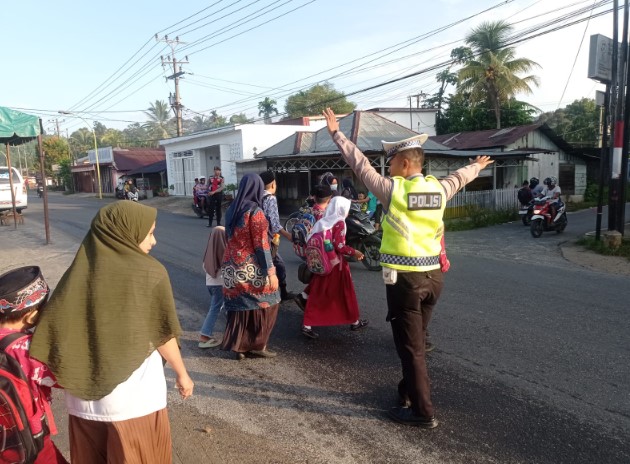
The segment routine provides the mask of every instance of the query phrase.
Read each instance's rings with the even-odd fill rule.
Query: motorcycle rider
[[[562,204],[560,197],[561,193],[561,188],[557,184],[557,178],[553,176],[546,178],[543,182],[546,186],[541,193],[539,197],[548,197],[550,201],[551,216],[554,222],[558,219],[556,215],[559,208]]]
[[[522,206],[528,206],[534,196],[531,189],[528,181],[524,180],[521,187],[517,193],[517,197]]]
[[[544,187],[539,183],[539,179],[535,177],[531,177],[529,187],[532,192],[533,197],[537,199],[538,196],[542,191]]]
[[[201,209],[202,213],[206,210],[207,194],[208,188],[207,190],[206,179],[204,175],[199,178],[199,183],[195,185],[194,190],[195,188],[195,195],[197,199],[199,208]]]

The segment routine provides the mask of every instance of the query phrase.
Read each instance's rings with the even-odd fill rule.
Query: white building
[[[367,110],[367,111],[376,113],[385,118],[413,131],[420,133],[425,133],[431,136],[436,135],[436,117],[437,109],[433,108],[410,108],[398,107],[394,108],[390,107],[380,107]]]
[[[238,182],[236,170],[236,162],[246,160],[253,159],[255,154],[261,152],[298,131],[305,132],[317,130],[318,126],[268,124],[237,124],[170,139],[161,140],[160,145],[164,147],[166,154],[167,172],[169,183],[173,188],[169,193],[180,196],[191,196],[195,178],[203,176],[209,177],[213,175],[214,166],[221,166],[222,171],[226,184],[234,184]]]

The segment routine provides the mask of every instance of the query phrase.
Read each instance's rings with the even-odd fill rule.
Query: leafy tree
[[[85,153],[89,150],[94,148],[94,138],[92,130],[84,127],[73,132],[70,136],[68,142],[70,146],[70,149],[75,156],[79,156],[80,154]]]
[[[446,98],[447,107],[436,120],[436,131],[438,135],[449,133],[484,130],[495,128],[494,109],[484,102],[473,106],[468,95],[464,93],[457,93]],[[501,112],[503,116],[504,128],[533,123],[536,110],[528,104],[512,98],[501,106]]]
[[[203,115],[195,115],[192,120],[184,120],[184,127],[186,132],[199,132],[210,128],[210,121]]]
[[[264,117],[265,124],[270,124],[272,121],[272,114],[278,115],[278,110],[276,106],[277,105],[277,101],[266,96],[265,99],[257,104],[259,110],[258,115]]]
[[[216,110],[212,110],[212,111],[208,118],[209,122],[209,128],[215,128],[222,127],[228,125],[227,119],[223,116],[218,114]]]
[[[150,103],[150,107],[145,111],[145,115],[150,119],[143,125],[147,130],[150,137],[157,139],[165,139],[171,137],[172,129],[170,122],[170,112],[168,104],[165,102],[157,99],[154,103]]]
[[[59,164],[63,160],[70,160],[70,153],[68,143],[65,139],[55,136],[50,136],[43,139],[42,144],[45,156],[44,159],[45,164],[44,168],[47,175],[52,175],[52,165]],[[37,164],[39,167],[39,159]]]
[[[100,140],[103,146],[119,147],[123,147],[126,145],[126,141],[123,132],[119,130],[111,128],[107,128]]]
[[[106,126],[100,122],[95,120],[94,125],[94,131],[96,136],[99,141],[103,138],[107,131],[108,130]]]
[[[241,114],[235,114],[230,117],[229,122],[231,124],[246,124],[251,122],[251,118],[250,120],[244,113],[239,113]]]
[[[528,73],[533,67],[540,67],[537,63],[526,58],[515,58],[515,48],[505,46],[512,27],[504,21],[484,22],[472,31],[466,38],[466,43],[470,47],[473,57],[464,57],[464,65],[458,72],[458,92],[468,93],[473,107],[485,101],[493,111],[495,116],[497,129],[501,128],[501,109],[503,104],[519,93],[532,94],[531,85],[539,85],[538,77],[531,75],[524,77],[518,77],[524,73]]]
[[[158,147],[158,144],[157,140],[153,140],[146,127],[139,123],[132,123],[125,128],[122,133],[129,147]]]
[[[330,83],[318,84],[305,91],[301,91],[288,97],[285,104],[285,109],[288,118],[317,115],[321,114],[326,107],[330,107],[336,114],[343,114],[351,112],[355,109],[356,104],[347,100],[343,92],[336,91]]]
[[[596,104],[594,99],[582,98],[571,103],[565,107],[552,112],[545,113],[540,116],[539,120],[545,122],[560,136],[573,145],[583,147],[595,147],[598,145],[600,128],[599,127],[600,111]]]
[[[58,179],[59,177],[59,184],[65,187],[69,191],[74,192],[74,186],[72,173],[71,168],[72,163],[70,159],[63,159],[59,164]]]

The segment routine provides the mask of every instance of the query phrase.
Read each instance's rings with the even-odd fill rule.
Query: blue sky
[[[171,2],[166,0],[89,2],[62,0],[51,2],[24,0],[3,5],[3,34],[6,46],[0,104],[42,116],[49,131],[53,126],[48,121],[60,118],[62,131],[72,131],[86,124],[70,116],[56,115],[57,110],[85,111],[82,115],[89,120],[98,119],[109,127],[123,128],[131,121],[145,121],[142,110],[158,99],[167,101],[173,81],[166,83],[159,56],[171,53],[152,38],[156,32],[188,43],[177,47],[177,59],[189,58],[183,70],[189,73],[180,84],[186,118],[215,109],[224,116],[242,112],[258,118],[257,102],[268,96],[276,99],[281,112],[287,95],[325,80],[346,94],[447,61],[452,48],[462,45],[464,36],[483,21],[506,19],[518,32],[581,8],[591,8],[595,1],[565,0],[435,0],[431,1],[393,0],[388,2],[369,0],[228,0]],[[612,13],[517,45],[517,55],[532,59],[542,66],[534,72],[542,81],[532,95],[520,97],[548,112],[582,97],[592,97],[601,86],[586,78],[589,36],[596,33],[612,37]],[[437,90],[435,71],[350,97],[362,110],[377,106],[408,106],[407,96],[421,92],[432,94]],[[474,15],[471,19],[428,37],[422,35]],[[397,51],[395,45],[415,38],[415,42]],[[207,36],[215,36],[202,43],[193,43]]]

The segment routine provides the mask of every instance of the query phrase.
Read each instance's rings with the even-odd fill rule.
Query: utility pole
[[[413,132],[414,128],[413,127],[412,106],[412,98],[416,97],[416,101],[417,105],[416,108],[420,108],[420,104],[421,98],[423,101],[426,96],[425,92],[421,92],[415,95],[411,95],[407,98],[409,98],[409,108],[410,124],[410,128]]]
[[[169,45],[172,53],[168,57],[160,56],[163,68],[168,65],[172,66],[173,74],[166,77],[167,81],[170,79],[174,80],[175,86],[175,94],[169,94],[169,102],[176,118],[177,126],[177,136],[179,137],[183,134],[182,125],[182,112],[183,106],[181,103],[179,88],[179,79],[185,74],[182,70],[182,64],[188,64],[188,59],[187,55],[183,61],[178,61],[175,55],[175,48],[179,45],[185,44],[184,42],[180,42],[178,36],[173,40],[168,38],[166,34],[161,40],[156,33],[155,38],[158,41],[162,41]]]

